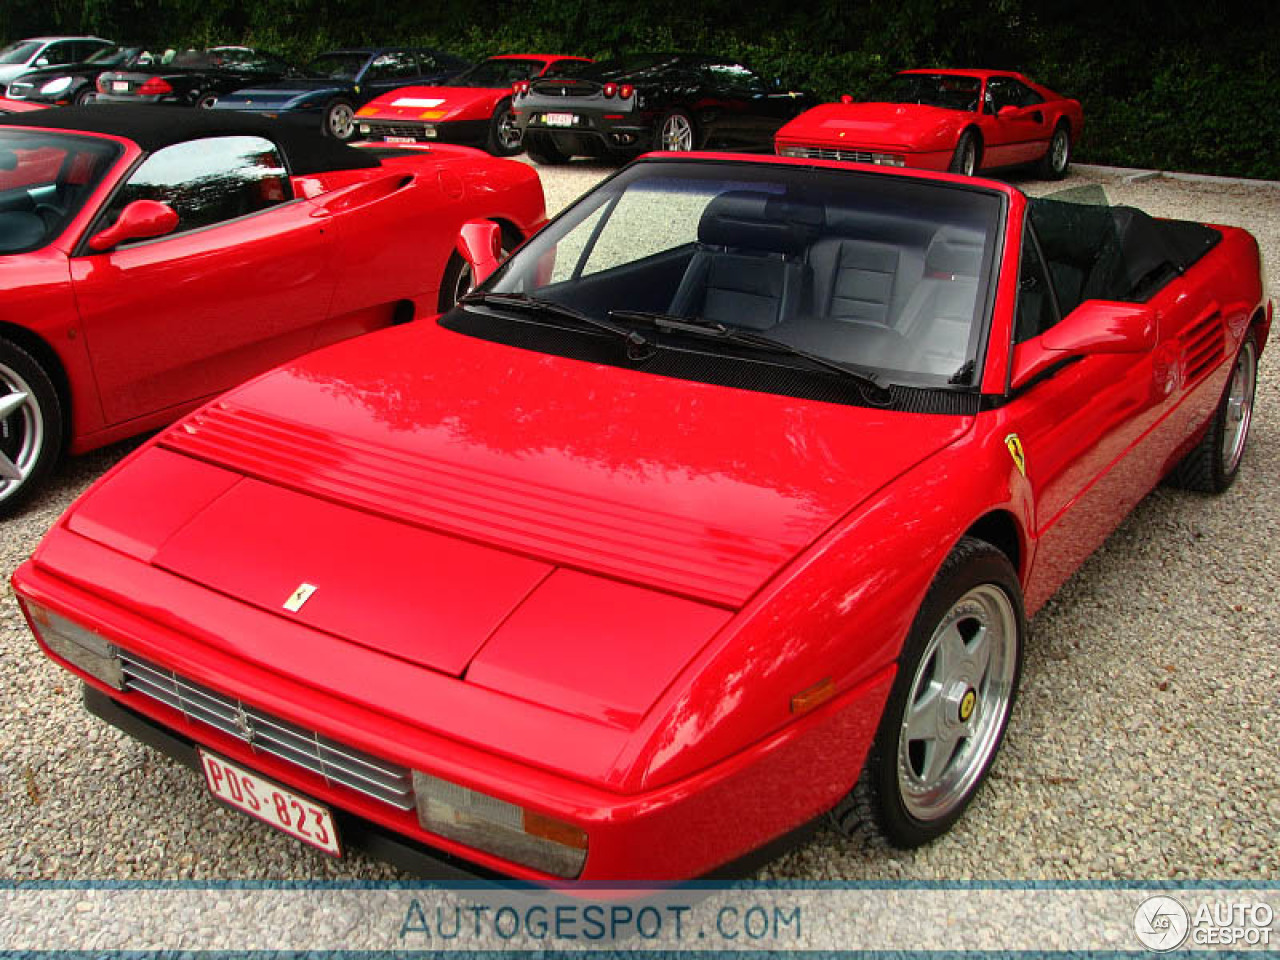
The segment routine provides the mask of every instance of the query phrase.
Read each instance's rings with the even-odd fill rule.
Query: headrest
[[[804,249],[814,230],[804,224],[785,217],[786,205],[782,198],[770,194],[745,191],[729,191],[719,195],[710,202],[703,213],[699,225],[698,238],[703,244],[794,255]]]
[[[34,247],[43,240],[46,229],[43,219],[36,214],[23,211],[0,212],[0,254],[20,252]]]
[[[939,229],[931,241],[926,254],[925,269],[928,273],[977,278],[980,271],[984,244],[982,234],[948,226]]]

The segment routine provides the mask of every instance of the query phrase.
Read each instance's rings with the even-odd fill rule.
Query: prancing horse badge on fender
[[[1019,472],[1025,477],[1026,475],[1026,465],[1025,456],[1021,440],[1016,433],[1011,433],[1005,437],[1004,442]]]

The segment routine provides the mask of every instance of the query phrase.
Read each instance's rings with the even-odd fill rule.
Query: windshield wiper
[[[474,304],[511,308],[528,312],[553,315],[560,318],[568,319],[612,334],[625,341],[629,359],[642,360],[652,356],[656,349],[640,332],[624,325],[613,323],[551,300],[531,296],[521,293],[499,293],[484,291],[471,291],[458,300],[461,305]]]
[[[871,405],[879,407],[892,406],[894,399],[887,386],[873,374],[861,372],[842,363],[792,345],[784,341],[754,332],[732,329],[718,322],[696,317],[683,317],[656,312],[617,309],[609,311],[609,316],[620,320],[646,322],[661,330],[669,330],[701,337],[722,340],[770,352],[799,358],[849,379],[858,385],[863,396]]]

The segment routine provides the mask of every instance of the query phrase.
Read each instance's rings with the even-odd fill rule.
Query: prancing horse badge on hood
[[[316,586],[303,581],[295,590],[285,602],[282,607],[289,612],[298,612],[316,590]]]

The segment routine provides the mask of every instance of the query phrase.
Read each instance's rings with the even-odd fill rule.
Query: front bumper
[[[482,147],[486,144],[491,123],[489,119],[446,121],[422,121],[357,117],[356,122],[360,135],[368,140],[395,143],[443,143]]]
[[[350,676],[364,680],[339,697],[303,680],[292,666],[298,655],[322,656],[323,636],[289,623],[298,645],[289,644],[289,659],[271,662],[274,617],[184,583],[169,595],[152,589],[158,580],[177,579],[55,526],[41,552],[57,554],[58,567],[86,572],[91,581],[76,584],[28,560],[13,576],[16,594],[86,625],[118,647],[262,711],[389,762],[447,780],[520,805],[582,829],[590,840],[579,883],[630,881],[670,883],[723,872],[775,853],[774,844],[832,807],[851,786],[865,758],[893,677],[892,667],[745,750],[684,779],[642,792],[624,795],[440,733],[379,711],[387,697],[379,683],[398,685],[428,704],[449,684],[454,712],[473,717],[493,709],[494,699],[468,685],[398,661],[395,673],[382,673],[375,653],[354,647],[344,659]],[[562,885],[566,881],[423,830],[415,810],[397,808],[274,755],[135,689],[113,690],[43,647],[45,653],[98,691],[95,712],[109,719],[133,716],[147,726],[118,724],[150,743],[161,733],[189,751],[175,754],[188,763],[193,742],[327,805],[357,824],[342,842],[355,843],[372,830],[382,836],[373,852],[397,862],[400,846],[427,860],[401,864],[431,875],[431,861],[541,885]],[[253,663],[210,642],[190,616],[225,625],[231,637],[258,637]],[[512,702],[509,722],[529,725],[548,709]],[[117,587],[164,601],[146,606],[121,604]],[[602,731],[582,724],[580,747]],[[229,605],[242,608],[234,619],[216,616]]]
[[[794,141],[777,140],[776,152],[782,156],[830,160],[890,166],[895,166],[944,172],[948,170],[952,159],[952,152],[923,152],[906,150],[899,146],[892,146],[844,142]]]
[[[91,103],[96,104],[134,104],[185,105],[185,101],[178,97],[170,95],[111,94],[98,92]]]

